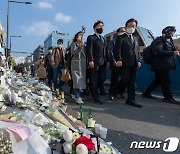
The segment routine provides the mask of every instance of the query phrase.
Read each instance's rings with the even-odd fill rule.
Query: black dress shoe
[[[103,96],[107,96],[107,93],[103,92],[100,92],[100,95]]]
[[[121,99],[121,95],[119,94],[115,94],[115,98],[117,99]]]
[[[180,106],[180,102],[172,98],[165,98],[164,97],[163,102],[173,104],[179,104]]]
[[[126,104],[129,105],[136,107],[142,108],[141,107],[143,106],[139,104],[134,101],[126,101]]]
[[[103,105],[103,102],[98,98],[93,98],[94,102],[99,104],[102,105]]]
[[[122,94],[120,94],[120,98],[122,99],[126,99],[126,97]]]
[[[113,95],[109,93],[108,92],[108,96],[111,101],[114,99]]]
[[[83,90],[83,95],[86,96],[90,96],[90,94],[85,90],[84,92]]]
[[[157,98],[151,95],[152,94],[142,93],[141,97],[142,96],[144,98],[152,99],[156,99]]]

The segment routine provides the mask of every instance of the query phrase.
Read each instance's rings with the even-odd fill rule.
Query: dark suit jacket
[[[129,67],[136,65],[137,65],[137,62],[140,62],[140,52],[136,49],[138,48],[138,44],[134,36],[133,38],[134,42],[132,43],[128,35],[125,32],[125,34],[118,36],[116,39],[114,50],[115,55],[115,59],[118,61],[122,61],[122,66]]]
[[[104,43],[102,43],[102,42],[96,34],[93,35],[89,35],[87,39],[87,54],[88,62],[93,61],[94,61],[95,66],[98,66],[105,65],[107,61],[108,56],[107,55],[107,45],[105,40],[103,37]]]

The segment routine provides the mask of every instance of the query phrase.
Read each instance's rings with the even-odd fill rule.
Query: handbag
[[[37,70],[34,74],[34,77],[38,77]]]
[[[68,68],[64,68],[63,70],[62,68],[62,73],[61,80],[63,81],[67,81],[71,80],[71,76],[69,72]]]

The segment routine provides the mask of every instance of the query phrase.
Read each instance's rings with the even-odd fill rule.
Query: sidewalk
[[[108,97],[102,97],[104,105],[93,104],[89,98],[85,100],[85,104],[83,106],[85,120],[84,118],[84,122],[86,123],[86,117],[89,107],[92,111],[93,115],[96,122],[101,124],[108,129],[108,133],[107,140],[112,142],[114,147],[124,154],[159,154],[164,153],[162,147],[159,149],[130,149],[130,146],[133,141],[163,141],[169,137],[178,137],[180,140],[180,105],[175,105],[171,104],[163,103],[159,97],[157,100],[151,100],[143,98],[137,93],[137,102],[143,105],[143,108],[136,108],[131,106],[125,105],[125,100],[119,99],[121,100],[115,100],[112,102],[109,101]],[[69,106],[68,112],[77,117],[77,113],[79,106],[69,98],[66,98]],[[173,154],[180,154],[180,147],[175,153]]]

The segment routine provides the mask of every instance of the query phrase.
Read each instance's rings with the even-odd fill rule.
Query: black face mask
[[[168,34],[168,36],[166,33],[165,37],[166,39],[170,39],[172,36]]]
[[[97,31],[96,32],[100,34],[104,33],[103,32],[103,28],[99,28],[95,30]]]
[[[165,38],[168,39],[172,38],[172,35],[168,32],[167,34],[166,32]]]

